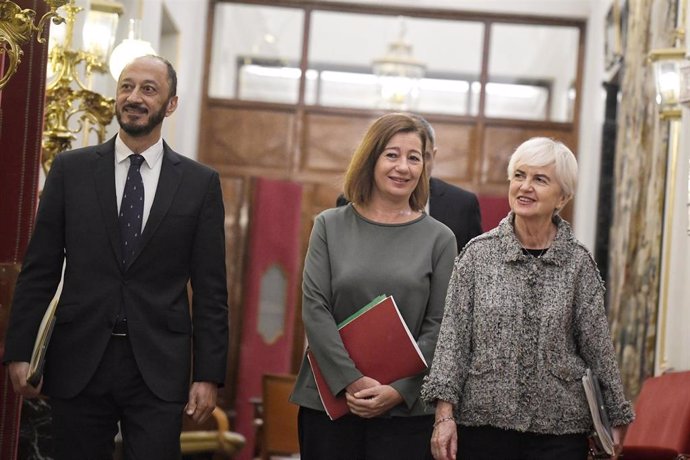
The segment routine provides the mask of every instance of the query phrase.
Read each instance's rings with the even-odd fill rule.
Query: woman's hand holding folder
[[[357,415],[364,418],[372,418],[380,415],[388,411],[403,401],[403,399],[399,392],[389,385],[378,385],[358,391],[353,394],[349,392],[346,393],[347,404],[353,414]]]

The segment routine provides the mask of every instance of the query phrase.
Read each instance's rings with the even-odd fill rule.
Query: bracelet
[[[455,420],[453,416],[447,416],[438,420],[437,419],[433,425],[433,428],[436,428],[438,425],[447,421],[451,421],[455,422]]]

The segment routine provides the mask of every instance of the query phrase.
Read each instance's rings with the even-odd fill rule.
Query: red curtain
[[[246,271],[244,278],[244,300],[242,307],[241,342],[235,406],[237,417],[234,429],[247,438],[247,444],[238,457],[242,460],[252,459],[255,447],[255,428],[253,424],[253,409],[252,398],[261,398],[261,378],[264,373],[290,373],[298,285],[301,281],[300,266],[300,222],[302,187],[296,183],[259,178],[254,180]]]
[[[482,223],[482,227],[484,232],[488,231],[496,227],[501,220],[507,215],[510,210],[507,194],[503,196],[487,195],[482,195],[478,196],[481,213]]]
[[[8,311],[14,286],[14,281],[32,229],[38,198],[38,189],[45,89],[45,74],[47,58],[47,46],[36,41],[35,36],[22,47],[24,52],[17,71],[0,93],[0,198],[0,286],[0,360],[4,352],[4,338],[7,325]],[[11,391],[11,385],[4,366],[0,366],[0,458],[16,458],[21,400]],[[48,9],[45,2],[37,0],[13,0],[22,8],[29,8],[35,11],[39,19]]]

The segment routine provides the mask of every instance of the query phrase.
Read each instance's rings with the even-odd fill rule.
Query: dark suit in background
[[[430,188],[429,211],[430,215],[450,228],[455,235],[459,253],[470,239],[482,233],[481,216],[479,204],[475,194],[453,185],[447,183],[437,178],[430,177]]]
[[[225,267],[224,209],[218,173],[178,154],[162,141],[161,169],[150,210],[134,253],[123,266],[116,186],[116,137],[104,144],[58,154],[46,181],[33,233],[16,286],[3,360],[9,363],[14,390],[29,398],[39,391],[26,383],[25,375],[39,323],[60,280],[62,267],[65,262],[64,286],[56,314],[57,319],[46,359],[43,392],[51,397],[54,421],[56,458],[74,460],[112,457],[113,441],[120,421],[126,458],[170,459],[179,457],[179,439],[183,408],[195,419],[205,419],[215,405],[217,387],[224,382],[228,341],[226,272]],[[149,147],[159,144],[162,119],[174,112],[177,103],[175,70],[161,58],[147,57],[138,59],[124,69],[118,85],[117,110],[121,129],[118,136],[133,153],[145,153]],[[127,319],[124,334],[115,334],[122,317]],[[191,281],[192,305],[190,309],[187,285]]]

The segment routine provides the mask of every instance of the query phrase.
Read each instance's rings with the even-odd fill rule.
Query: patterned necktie
[[[122,263],[125,267],[136,250],[139,242],[142,228],[142,221],[144,206],[144,190],[143,181],[141,176],[140,169],[144,159],[143,155],[134,154],[129,156],[130,163],[120,208],[119,220],[122,244]]]

